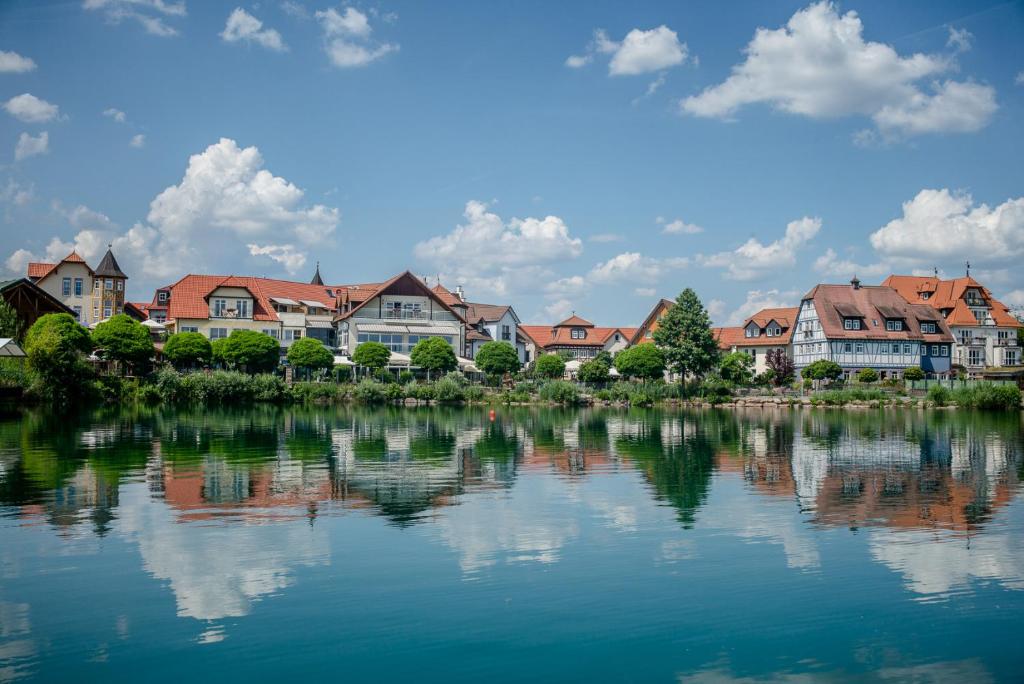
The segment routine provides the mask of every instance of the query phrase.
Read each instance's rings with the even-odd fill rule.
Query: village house
[[[521,321],[511,305],[507,305],[467,302],[462,287],[458,285],[453,292],[439,284],[431,289],[461,315],[466,322],[466,327],[464,357],[468,359],[474,359],[481,346],[487,342],[496,341],[508,342],[516,349],[520,363],[527,364],[531,358],[527,350],[527,339],[520,329]]]
[[[897,290],[908,302],[926,305],[938,311],[950,329],[955,339],[952,357],[952,364],[963,366],[971,376],[978,376],[988,367],[1014,367],[1022,365],[1022,351],[1017,338],[1017,331],[1022,325],[1010,312],[1007,306],[995,299],[989,290],[969,276],[948,280],[925,276],[890,275],[882,284]]]
[[[840,365],[848,378],[864,367],[875,369],[882,378],[899,378],[907,368],[920,367],[929,378],[950,376],[953,337],[943,317],[929,305],[908,303],[894,288],[886,286],[863,286],[855,276],[848,285],[818,284],[803,297],[795,322],[792,339],[794,365],[799,370],[820,359],[830,360]]]
[[[98,266],[94,270],[75,250],[57,263],[32,262],[27,265],[27,276],[29,280],[70,309],[83,325],[92,326],[124,311],[127,275],[121,270],[109,246]]]
[[[761,374],[768,370],[767,357],[769,351],[780,350],[791,356],[790,347],[793,329],[799,309],[793,308],[767,308],[759,311],[746,319],[742,326],[717,328],[713,329],[720,350],[726,353],[742,351],[750,355],[754,361],[753,370],[755,374]]]
[[[660,322],[666,313],[674,306],[675,302],[668,299],[661,299],[654,307],[638,328],[635,329],[628,344],[633,345],[645,342],[653,343],[653,332],[658,329]]]
[[[566,352],[574,359],[581,362],[594,358],[600,351],[607,351],[613,354],[627,347],[636,332],[636,328],[600,327],[574,314],[568,318],[551,326],[541,325],[525,325],[520,328],[528,336],[527,351],[533,359],[544,354]]]

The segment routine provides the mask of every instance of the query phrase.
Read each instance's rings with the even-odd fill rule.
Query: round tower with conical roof
[[[120,268],[112,252],[111,245],[108,245],[108,249],[100,263],[94,271],[93,302],[94,310],[99,313],[99,320],[106,320],[112,316],[123,312],[124,308],[127,276]]]

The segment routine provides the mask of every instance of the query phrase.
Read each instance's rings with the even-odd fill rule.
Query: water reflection
[[[801,576],[822,576],[841,539],[844,559],[883,569],[912,598],[945,600],[989,582],[1009,592],[1024,590],[1022,482],[1024,475],[1020,416],[819,411],[689,412],[519,409],[503,411],[493,421],[483,409],[296,409],[262,406],[242,411],[108,410],[63,420],[28,410],[0,419],[0,530],[8,541],[19,541],[18,530],[50,530],[65,544],[87,544],[109,537],[131,545],[145,572],[172,593],[177,615],[200,622],[192,641],[209,646],[231,638],[230,619],[253,614],[257,603],[288,592],[308,574],[343,572],[331,565],[353,556],[339,531],[372,520],[419,554],[444,550],[460,581],[482,579],[505,568],[551,569],[566,561],[583,574],[582,559],[609,552],[629,573],[701,571],[702,563],[723,562],[723,552]],[[14,678],[39,652],[32,628],[33,605],[0,588],[0,681]],[[3,576],[24,581],[30,553],[10,544],[0,554]],[[697,679],[728,672],[712,662]]]

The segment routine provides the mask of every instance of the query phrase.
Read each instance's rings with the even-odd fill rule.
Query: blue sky
[[[998,297],[1024,307],[1024,2],[667,3],[364,3],[347,5],[307,1],[90,0],[54,3],[8,0],[0,5],[0,270],[22,274],[29,259],[59,258],[73,247],[96,261],[109,241],[130,276],[130,297],[148,300],[153,288],[190,271],[308,278],[319,259],[325,279],[335,283],[376,281],[407,268],[466,288],[472,300],[511,302],[526,322],[546,322],[573,310],[601,324],[637,325],[657,298],[694,286],[719,323],[732,322],[765,305],[793,304],[817,281],[880,280],[891,272],[963,273],[965,259]]]

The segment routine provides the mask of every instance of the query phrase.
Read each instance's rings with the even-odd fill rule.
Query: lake
[[[0,681],[255,681],[318,678],[353,681],[900,681],[1021,681],[1024,664],[1024,454],[1021,413],[804,410],[729,411],[501,409],[473,408],[289,408],[258,406],[239,410],[114,409],[72,417],[11,408],[0,416]]]

